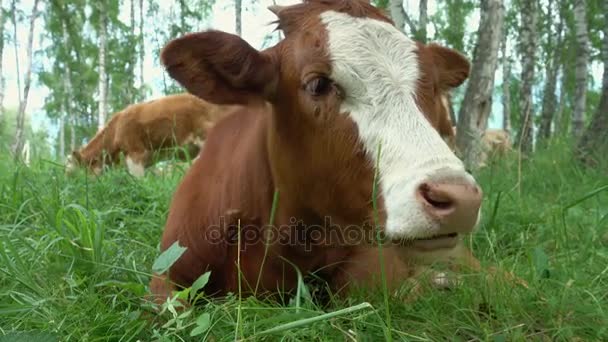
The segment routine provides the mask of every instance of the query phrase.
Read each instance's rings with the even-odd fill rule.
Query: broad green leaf
[[[174,242],[169,248],[159,255],[159,256],[155,261],[152,267],[153,272],[161,274],[167,271],[183,254],[188,248],[180,246],[178,241]]]
[[[192,284],[191,289],[190,296],[191,294],[191,299],[195,297],[198,291],[205,287],[208,282],[210,275],[210,271],[206,272],[202,275]]]
[[[191,331],[190,336],[197,336],[205,332],[209,329],[210,325],[210,317],[209,313],[203,313],[197,318],[196,323],[197,326]]]

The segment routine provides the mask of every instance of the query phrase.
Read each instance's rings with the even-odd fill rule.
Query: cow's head
[[[65,170],[67,174],[72,174],[80,167],[87,167],[92,172],[96,175],[100,175],[102,171],[103,163],[101,158],[96,158],[85,160],[82,155],[80,151],[74,150],[71,154],[67,156],[65,164]]]
[[[447,115],[444,98],[451,89],[460,85],[468,77],[469,63],[462,55],[445,47],[417,43],[403,34],[376,8],[363,1],[331,0],[310,0],[290,7],[271,7],[286,38],[275,46],[260,52],[237,36],[219,31],[210,31],[186,35],[169,43],[162,53],[162,60],[170,75],[194,94],[214,103],[249,103],[266,101],[272,105],[268,143],[269,157],[274,180],[285,198],[291,197],[290,205],[298,205],[304,214],[321,217],[330,216],[335,223],[365,222],[372,217],[372,186],[377,164],[379,176],[379,214],[387,236],[394,240],[430,249],[454,246],[458,233],[471,232],[478,222],[482,191],[438,134],[441,115]],[[376,155],[381,145],[380,158]]]

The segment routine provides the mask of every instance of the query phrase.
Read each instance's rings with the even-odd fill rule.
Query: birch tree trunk
[[[99,46],[99,88],[98,127],[98,131],[101,131],[105,125],[107,114],[107,74],[106,65],[107,31],[107,17],[105,0],[99,1],[99,12]]]
[[[418,29],[416,32],[416,37],[420,42],[425,43],[427,42],[427,33],[428,13],[427,9],[428,7],[427,0],[419,0],[419,14]]]
[[[533,107],[532,91],[535,70],[534,66],[536,55],[537,32],[536,28],[538,4],[538,0],[525,0],[520,2],[521,6],[520,48],[521,53],[522,75],[522,82],[520,90],[520,119],[521,125],[519,135],[519,151],[525,155],[527,155],[533,151],[533,120],[534,116]]]
[[[598,158],[593,158],[596,156],[601,158],[605,158],[605,154],[608,149],[608,1],[604,1],[602,9],[604,16],[602,49],[603,71],[602,93],[601,94],[600,102],[589,125],[581,139],[579,146],[579,158],[589,166],[598,166]],[[608,170],[603,171],[608,173]],[[608,166],[605,164],[602,166]]]
[[[510,89],[511,67],[511,61],[507,53],[508,29],[505,24],[504,33],[502,39],[501,45],[502,51],[502,65],[503,69],[502,90],[503,119],[503,130],[509,134],[510,134],[511,130],[511,106]]]
[[[21,75],[19,55],[18,41],[17,39],[18,35],[17,24],[17,19],[16,15],[17,11],[16,6],[17,0],[13,0],[11,8],[13,29],[13,35],[15,38],[13,42],[14,53],[16,70],[16,77],[18,97],[19,101],[22,98]]]
[[[35,26],[35,22],[38,15],[38,8],[39,0],[34,0],[34,2],[30,18],[28,38],[26,49],[26,68],[24,76],[24,82],[23,95],[20,100],[17,115],[17,123],[13,145],[14,158],[19,159],[22,151],[24,139],[24,134],[25,114],[31,83],[31,79],[33,52],[33,42]]]
[[[59,138],[58,136],[59,144],[59,149],[57,157],[59,161],[63,161],[65,156],[66,156],[65,145],[65,125],[66,111],[65,106],[61,106],[62,108],[62,113],[60,114],[59,125]]]
[[[242,36],[242,0],[235,0],[235,25],[236,33],[238,36]]]
[[[144,28],[143,24],[144,20],[144,0],[139,0],[139,57],[140,79],[140,87],[143,87],[145,83],[144,67],[145,51]]]
[[[71,77],[72,76],[69,62],[66,60],[64,68],[64,90],[66,95],[64,98],[64,109],[65,117],[62,117],[61,123],[62,127],[66,125],[66,119],[70,129],[70,151],[74,151],[76,138],[75,135],[75,114],[71,105],[71,97],[67,95],[73,94],[72,82]],[[67,55],[69,56],[70,52],[69,38],[68,33],[67,23],[64,22],[62,31],[64,47]],[[60,128],[64,130],[62,140],[63,144],[65,140],[65,126]],[[61,153],[62,160],[65,156],[65,147]]]
[[[572,132],[574,137],[577,141],[581,136],[584,129],[584,121],[586,106],[587,80],[587,73],[589,54],[589,40],[587,28],[586,11],[586,0],[575,0],[574,5],[574,11],[575,30],[577,43],[576,50],[576,60],[575,77],[576,81],[574,110],[572,117]]]
[[[558,108],[556,112],[556,117],[554,120],[554,126],[555,130],[554,134],[561,135],[566,131],[566,125],[567,121],[565,117],[566,95],[566,90],[565,92],[567,82],[566,73],[566,65],[562,64],[561,68],[560,93],[558,103]]]
[[[5,112],[4,108],[5,86],[3,68],[3,62],[4,42],[5,44],[4,35],[5,20],[4,11],[4,0],[0,0],[0,125],[2,125],[4,117]]]
[[[405,32],[405,12],[403,8],[403,0],[389,0],[389,7],[390,15],[396,27],[403,32]]]
[[[544,144],[550,138],[552,131],[552,126],[557,108],[556,86],[558,73],[560,68],[559,61],[559,49],[562,44],[563,19],[560,15],[560,20],[557,26],[555,34],[556,40],[552,40],[554,35],[550,26],[548,32],[548,45],[551,52],[548,53],[545,74],[545,82],[543,94],[541,120],[537,137],[538,144]],[[552,17],[551,7],[549,7],[549,18]]]
[[[475,170],[479,165],[482,153],[481,137],[486,127],[480,127],[480,122],[486,122],[491,109],[494,78],[497,65],[499,45],[502,39],[504,22],[504,5],[503,0],[482,0],[481,5],[480,22],[476,47],[474,53],[472,68],[463,102],[459,110],[456,140],[457,149],[467,167]]]

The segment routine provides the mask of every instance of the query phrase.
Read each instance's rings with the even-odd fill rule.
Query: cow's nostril
[[[422,183],[419,188],[419,192],[423,200],[435,209],[442,210],[447,210],[453,207],[455,202],[449,193],[438,190],[426,183]]]
[[[443,182],[439,183],[431,182],[425,182],[420,185],[417,190],[417,199],[422,205],[423,209],[429,217],[439,223],[439,234],[457,232],[467,232],[472,230],[478,221],[478,215],[482,197],[482,190],[475,184],[467,184],[464,180],[460,183],[452,182]]]

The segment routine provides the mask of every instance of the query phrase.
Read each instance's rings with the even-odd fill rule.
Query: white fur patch
[[[328,11],[322,14],[321,18],[328,32],[328,48],[332,65],[332,78],[344,89],[346,97],[342,105],[341,111],[349,114],[358,127],[360,137],[375,164],[379,144],[381,143],[380,172],[380,185],[387,215],[386,230],[388,236],[395,238],[417,238],[435,235],[439,228],[438,223],[428,217],[414,195],[418,187],[424,181],[452,179],[464,179],[474,184],[473,178],[465,172],[463,164],[452,152],[434,128],[430,125],[417,105],[415,97],[420,71],[416,43],[388,23],[366,18],[356,18],[347,14]]]
[[[186,145],[186,144],[190,144],[198,146],[201,149],[204,142],[201,138],[200,136],[196,136],[193,134],[189,134],[185,139],[183,144]]]
[[[135,162],[131,159],[132,158],[127,156],[126,161],[127,166],[129,173],[135,177],[140,178],[144,176],[145,172],[145,170],[143,164]]]

